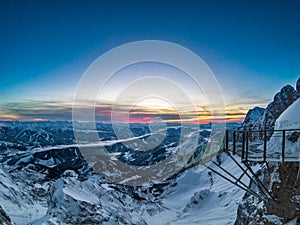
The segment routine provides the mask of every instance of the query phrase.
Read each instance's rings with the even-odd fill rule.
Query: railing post
[[[251,142],[252,140],[252,130],[251,125],[248,129],[248,138]]]
[[[266,162],[267,152],[267,132],[268,131],[264,130],[264,147],[263,145],[264,149],[263,156],[264,157],[264,161]]]
[[[283,132],[282,135],[282,162],[284,162],[285,158],[285,135],[286,131],[285,130],[281,131]]]
[[[263,138],[263,132],[261,126],[259,124],[259,139],[262,140]]]
[[[227,130],[226,129],[225,138],[226,139],[225,142],[226,140],[225,145],[225,150],[228,151],[229,149],[229,131]]]
[[[243,131],[242,136],[242,161],[246,160],[245,159],[245,131]]]
[[[235,155],[236,151],[236,131],[233,131],[233,155]]]
[[[246,131],[246,161],[248,161],[249,146],[249,131]]]

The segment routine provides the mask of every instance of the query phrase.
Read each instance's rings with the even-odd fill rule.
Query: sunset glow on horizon
[[[142,106],[135,106],[133,111],[129,112],[129,119],[127,116],[127,106],[119,106],[118,113],[119,123],[151,123],[153,118],[160,117],[163,122],[172,123],[192,123],[207,124],[211,122],[224,122],[228,123],[233,122],[241,122],[244,118],[247,111],[247,107],[242,110],[240,109],[236,111],[232,110],[227,110],[225,115],[220,115],[216,118],[212,119],[210,110],[198,111],[198,117],[191,117],[197,113],[195,112],[187,112],[184,116],[190,119],[186,120],[181,120],[176,110],[164,108],[154,108]],[[7,109],[8,111],[12,111],[16,114],[0,114],[0,121],[61,121],[72,121],[71,108],[73,103],[58,103],[59,107],[54,104],[50,105],[42,102],[32,104],[32,108],[27,101],[25,105],[19,104],[13,108]],[[96,113],[95,121],[100,122],[104,122],[106,123],[111,121],[111,111],[112,105],[108,104],[103,105],[97,105],[95,109]],[[87,103],[82,109],[93,107]],[[36,109],[33,107],[38,104],[41,106]],[[45,107],[40,107],[43,105],[48,105]],[[82,120],[81,122],[91,122]],[[60,106],[64,104],[64,107]]]
[[[212,122],[241,122],[249,109],[256,106],[266,107],[276,93],[285,85],[289,84],[293,86],[300,74],[299,54],[300,50],[299,26],[300,16],[299,12],[300,6],[299,1],[252,2],[204,1],[138,1],[113,1],[107,2],[91,0],[88,5],[83,1],[21,1],[0,1],[0,30],[1,34],[0,53],[0,73],[1,77],[0,90],[0,121],[72,121],[72,107],[77,88],[87,70],[98,57],[111,50],[126,43],[144,40],[161,40],[177,44],[191,51],[205,62],[215,76],[223,93],[226,113],[212,117],[205,94],[189,80],[184,72],[159,63],[129,66],[119,71],[109,80],[100,94],[95,108],[91,99],[84,100],[81,107],[84,112],[89,106],[96,109],[95,121],[110,122],[112,106],[118,111],[117,120],[121,122],[148,123],[156,116],[167,122],[207,123]],[[135,94],[147,89],[146,84],[139,89],[133,85],[127,91],[126,100],[122,99],[124,88],[131,84],[132,80],[138,80],[139,76],[156,78],[163,73],[165,81],[145,81],[148,86],[160,90],[165,99],[172,98],[181,103],[174,107],[162,98],[157,100],[133,99]],[[196,104],[196,109],[190,108],[186,97],[178,92],[182,89],[189,92],[188,97]],[[185,118],[179,118],[177,108],[182,111]],[[165,82],[177,84],[166,88]],[[129,118],[126,112],[131,112]]]

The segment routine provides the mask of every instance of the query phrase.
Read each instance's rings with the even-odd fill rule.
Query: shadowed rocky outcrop
[[[14,225],[9,217],[6,213],[2,208],[0,205],[0,224],[3,225]]]

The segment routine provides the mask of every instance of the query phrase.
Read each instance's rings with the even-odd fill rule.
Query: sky
[[[0,98],[0,120],[70,120],[74,96],[78,84],[86,69],[102,54],[120,45],[130,42],[144,40],[160,40],[172,42],[188,48],[202,58],[213,72],[223,91],[227,115],[220,118],[229,121],[241,121],[250,107],[258,106],[265,107],[282,86],[289,84],[294,85],[300,74],[300,1],[220,1],[191,0],[179,1],[117,1],[25,0],[0,0]],[[176,117],[170,108],[154,109],[147,100],[143,104],[134,106],[135,117],[132,121],[146,121],[153,116],[164,115],[171,120]],[[105,120],[111,109],[111,102],[101,101],[97,104],[100,119]],[[107,93],[112,93],[118,86],[117,81]],[[149,109],[146,114],[142,109],[149,103]],[[200,120],[209,121],[209,117],[202,116]],[[203,110],[203,116],[210,110]]]

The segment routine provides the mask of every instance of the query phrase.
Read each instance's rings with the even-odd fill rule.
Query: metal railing
[[[240,155],[243,162],[252,161],[278,161],[278,158],[280,158],[282,162],[288,161],[291,159],[286,159],[286,155],[287,147],[286,142],[294,135],[296,139],[300,138],[300,129],[287,129],[277,130],[270,128],[272,129],[261,129],[257,130],[251,129],[237,130],[231,131],[227,130],[225,137],[225,149],[232,152],[233,155],[238,154]],[[277,151],[276,156],[268,154],[270,151],[274,151],[274,149],[269,149],[275,146],[269,146],[268,143],[271,139],[277,143],[276,149],[280,148],[280,152]]]

